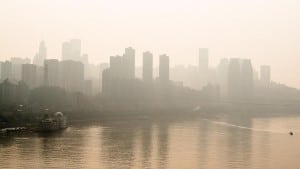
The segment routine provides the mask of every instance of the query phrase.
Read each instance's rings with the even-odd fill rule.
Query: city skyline
[[[165,169],[222,168],[260,169],[279,168],[290,169],[299,167],[300,141],[300,40],[300,0],[292,0],[125,0],[8,0],[0,2],[0,168],[104,168],[154,168]]]
[[[205,47],[210,48],[211,64],[216,66],[221,58],[237,57],[251,59],[255,65],[271,65],[274,75],[274,80],[299,88],[300,80],[296,74],[300,74],[300,69],[297,65],[300,52],[298,48],[300,35],[298,30],[300,25],[296,21],[299,16],[297,10],[300,2],[292,0],[282,1],[244,1],[228,0],[225,4],[222,0],[204,1],[196,1],[192,0],[182,1],[146,1],[127,0],[123,1],[115,0],[107,2],[101,1],[89,1],[85,2],[64,0],[60,1],[40,1],[34,0],[27,2],[13,0],[8,2],[1,2],[0,9],[3,13],[0,17],[1,23],[0,59],[4,60],[10,57],[34,57],[39,40],[44,40],[48,44],[48,58],[60,58],[61,43],[68,39],[77,38],[82,39],[84,51],[89,55],[90,61],[96,63],[109,61],[108,57],[122,52],[123,48],[130,46],[135,47],[137,56],[136,61],[139,66],[142,62],[142,52],[149,50],[155,56],[166,52],[172,59],[171,65],[182,63],[186,64],[192,64],[197,62],[198,47]],[[154,58],[154,63],[157,63],[158,58]]]
[[[210,50],[207,48],[199,48],[198,55],[198,65],[181,66],[179,65],[171,67],[170,62],[171,58],[166,54],[159,55],[159,60],[158,67],[154,67],[153,62],[153,55],[150,50],[143,53],[143,63],[142,68],[136,66],[136,50],[131,47],[125,47],[123,54],[111,56],[109,63],[93,64],[89,62],[88,55],[82,52],[82,43],[80,39],[72,39],[62,43],[61,60],[55,59],[47,58],[47,48],[44,41],[41,41],[38,51],[31,64],[30,59],[12,58],[10,61],[0,62],[0,78],[3,82],[7,80],[13,84],[14,82],[23,83],[31,90],[38,88],[49,87],[57,87],[63,89],[68,92],[78,92],[90,96],[94,96],[98,94],[102,94],[106,97],[115,97],[117,98],[127,92],[149,92],[161,85],[168,91],[172,86],[183,87],[201,92],[209,98],[226,98],[234,100],[240,99],[245,100],[251,100],[255,97],[261,95],[256,91],[263,90],[270,90],[277,86],[284,90],[289,88],[281,84],[272,80],[272,71],[270,65],[260,65],[260,70],[254,69],[251,59],[236,58],[222,59],[216,67],[209,66]],[[142,96],[138,93],[137,96]]]

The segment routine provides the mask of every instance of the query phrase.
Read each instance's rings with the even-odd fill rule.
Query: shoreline
[[[140,108],[136,109],[130,108],[125,109],[120,108],[116,109],[106,109],[95,111],[88,111],[84,112],[74,111],[67,111],[63,112],[67,118],[69,123],[83,122],[88,121],[102,121],[125,120],[136,120],[155,119],[157,120],[162,119],[166,119],[179,118],[186,119],[198,117],[210,117],[214,118],[219,117],[233,118],[231,117],[240,118],[263,118],[286,117],[291,117],[300,116],[300,111],[297,107],[293,107],[276,105],[269,106],[263,105],[237,105],[215,104],[207,104],[204,106],[185,106],[179,107],[179,106],[164,108],[150,108],[144,109]],[[12,119],[8,124],[0,125],[0,129],[2,128],[17,127],[32,127],[36,126],[39,120],[38,116],[39,117],[43,115],[43,113],[28,113],[18,114],[14,112],[9,113],[0,113],[0,118],[4,114],[10,114],[6,116]]]

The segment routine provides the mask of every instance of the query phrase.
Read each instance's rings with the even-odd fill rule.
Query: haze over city
[[[298,76],[300,69],[298,65],[300,52],[298,47],[300,35],[299,30],[300,24],[297,20],[300,16],[298,10],[300,2],[295,0],[256,1],[218,0],[209,1],[190,0],[186,1],[172,0],[157,1],[139,0],[129,0],[97,1],[93,0],[83,1],[77,0],[73,1],[69,0],[53,1],[37,0],[24,1],[12,0],[0,2],[0,28],[0,60],[4,61],[10,57],[33,58],[40,41],[45,40],[48,51],[48,58],[61,59],[61,43],[69,39],[78,38],[82,40],[82,51],[89,55],[90,62],[96,64],[109,61],[109,57],[123,52],[124,48],[131,46],[136,49],[136,65],[142,65],[142,52],[150,50],[154,55],[154,65],[158,65],[158,55],[165,53],[170,56],[170,64],[174,66],[179,64],[192,65],[197,65],[198,48],[205,47],[210,48],[210,66],[216,66],[221,58],[228,58],[235,57],[251,59],[255,68],[259,70],[259,65],[272,65],[272,79],[290,86],[300,88],[300,80]]]
[[[234,168],[249,169],[272,169],[276,168],[293,169],[300,165],[300,69],[299,65],[300,61],[300,0],[294,0],[141,0],[9,0],[0,2],[0,168],[11,169],[46,168],[56,169],[66,168],[137,169],[141,168],[178,169],[228,169]]]

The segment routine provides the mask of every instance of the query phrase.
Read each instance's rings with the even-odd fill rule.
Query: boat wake
[[[278,134],[285,134],[291,132],[287,130],[286,131],[280,130],[282,131],[278,130],[276,131],[272,130],[268,130],[264,129],[254,128],[243,126],[238,125],[225,122],[220,121],[216,121],[208,119],[204,119],[202,120],[206,121],[219,125],[230,127],[237,128],[241,129],[254,131],[259,132],[271,133]],[[293,131],[296,132],[298,131]],[[300,132],[299,130],[298,132]]]

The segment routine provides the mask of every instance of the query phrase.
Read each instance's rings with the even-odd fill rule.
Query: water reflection
[[[158,127],[158,150],[159,148],[158,152],[159,162],[158,168],[162,169],[166,168],[168,160],[168,156],[169,150],[168,151],[169,145],[169,127],[167,122],[162,122],[164,123],[159,123],[157,129]]]
[[[102,139],[103,137],[102,144],[103,154],[104,160],[108,168],[124,168],[125,165],[127,169],[128,168],[131,168],[134,158],[134,138],[136,135],[136,128],[134,124],[135,123],[131,123],[121,122],[117,124],[110,124],[109,126],[105,126],[106,128],[102,133]]]
[[[0,136],[0,148],[8,147],[13,145],[14,139],[14,137],[12,136]]]
[[[151,122],[147,121],[141,127],[141,135],[142,159],[142,168],[150,168],[151,166],[151,156],[153,147],[152,144],[153,125]]]
[[[297,157],[300,157],[300,147],[296,145],[300,142],[300,138],[297,134],[300,129],[299,124],[300,118],[284,119],[280,118],[266,119],[253,119],[241,115],[233,117],[229,116],[223,116],[206,120],[202,118],[186,119],[182,118],[142,119],[135,119],[127,120],[122,119],[89,123],[75,124],[67,130],[60,133],[47,134],[42,135],[34,134],[18,136],[0,136],[0,168],[44,168],[160,168],[164,169],[171,168],[278,168],[293,168],[300,163]],[[296,131],[296,135],[291,137],[286,133],[291,127]],[[224,123],[216,123],[213,121],[220,121],[231,125],[223,125]]]

